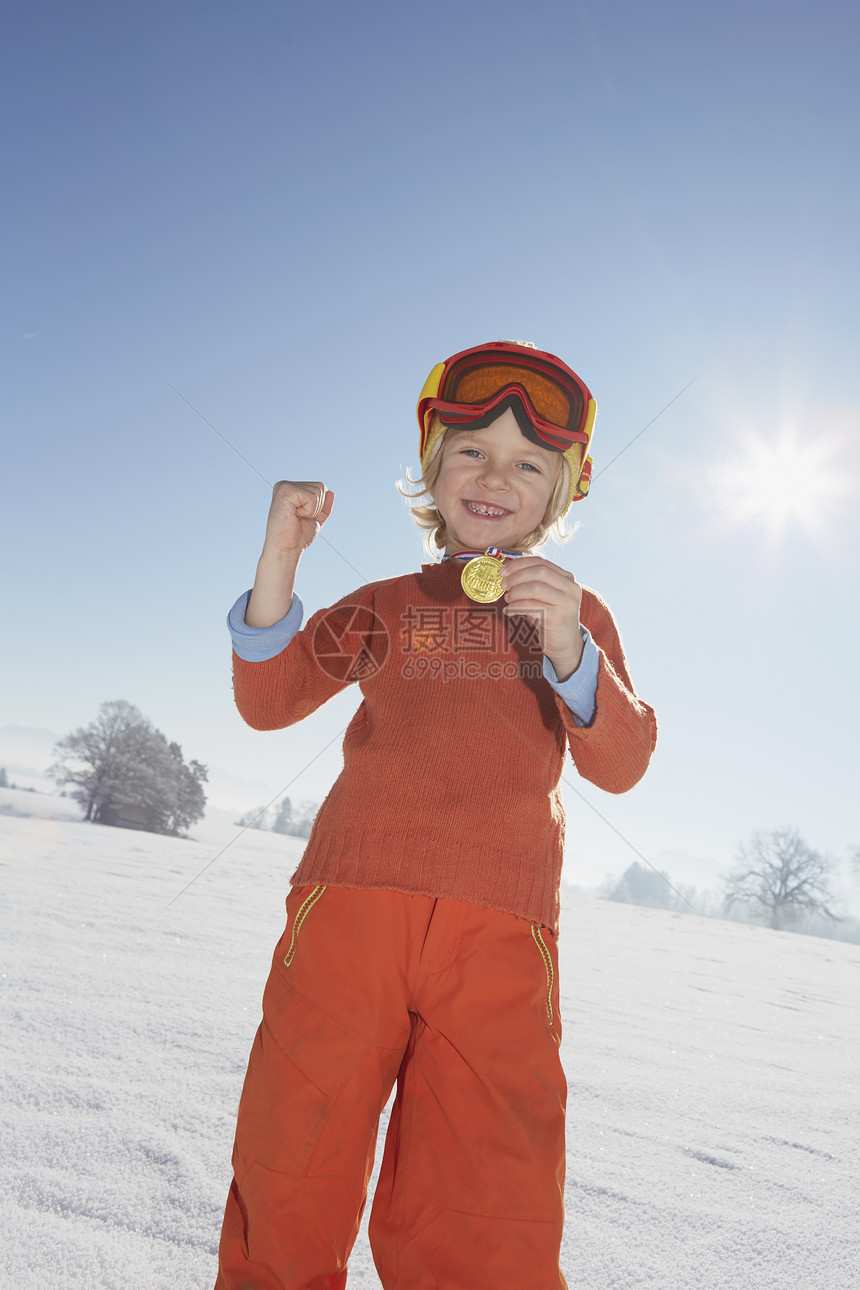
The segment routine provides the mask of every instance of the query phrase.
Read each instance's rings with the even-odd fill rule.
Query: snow
[[[221,1214],[229,1179],[234,1115],[272,949],[282,927],[287,880],[304,845],[297,839],[204,823],[188,841],[83,824],[69,801],[0,789],[0,872],[2,876],[2,1117],[0,1286],[25,1290],[203,1290],[213,1285]],[[560,950],[565,1066],[569,1081],[567,1222],[561,1265],[573,1290],[851,1290],[860,1285],[857,1203],[860,946],[577,897],[565,909]],[[350,1265],[350,1290],[379,1290],[364,1232]],[[187,892],[170,902],[208,864]]]

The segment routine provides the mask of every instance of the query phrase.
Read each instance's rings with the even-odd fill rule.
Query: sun
[[[733,527],[754,527],[762,530],[771,542],[777,542],[790,531],[800,528],[812,535],[822,536],[834,505],[842,501],[846,482],[837,472],[834,460],[835,445],[821,438],[813,439],[788,428],[769,438],[750,430],[738,438],[729,462],[723,462],[714,471],[722,511]]]

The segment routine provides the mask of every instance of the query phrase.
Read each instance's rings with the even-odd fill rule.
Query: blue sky
[[[725,864],[750,829],[796,824],[813,845],[842,857],[860,838],[856,812],[858,493],[857,9],[849,4],[560,2],[295,6],[270,2],[122,5],[8,5],[0,81],[7,124],[5,222],[2,541],[5,621],[0,722],[66,731],[91,719],[104,699],[128,698],[192,756],[276,792],[296,776],[290,796],[321,798],[338,769],[335,749],[305,765],[346,723],[355,701],[344,696],[298,730],[264,737],[243,727],[232,706],[224,613],[253,577],[268,503],[267,487],[176,394],[169,381],[267,478],[323,479],[337,494],[334,515],[300,571],[300,591],[310,611],[368,580],[414,568],[421,546],[393,483],[416,460],[415,400],[430,366],[458,349],[497,337],[525,337],[562,356],[585,378],[599,402],[593,494],[574,511],[582,527],[556,558],[606,597],[618,617],[637,684],[661,717],[661,746],[645,782],[622,800],[582,791],[648,857],[676,848]],[[636,857],[570,791],[570,879],[587,881]],[[694,377],[696,382],[600,477],[599,471]],[[804,451],[801,487],[792,484],[793,443]],[[773,475],[787,472],[789,496],[773,495]]]

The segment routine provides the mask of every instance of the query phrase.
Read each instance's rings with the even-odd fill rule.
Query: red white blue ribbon
[[[458,559],[467,560],[486,555],[499,559],[511,559],[520,557],[524,553],[517,551],[512,552],[493,547],[490,547],[483,550],[458,552],[450,555],[446,554],[442,556],[442,563],[451,559]]]

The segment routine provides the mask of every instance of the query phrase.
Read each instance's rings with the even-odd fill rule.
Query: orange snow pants
[[[455,900],[319,886],[294,889],[287,900],[288,926],[276,949],[239,1108],[230,1190],[221,1237],[217,1290],[345,1290],[349,1255],[358,1232],[372,1169],[378,1121],[396,1081],[397,1087],[368,1233],[384,1290],[564,1290],[559,1261],[563,1219],[565,1080],[561,1066],[556,944],[550,932],[513,916]]]

